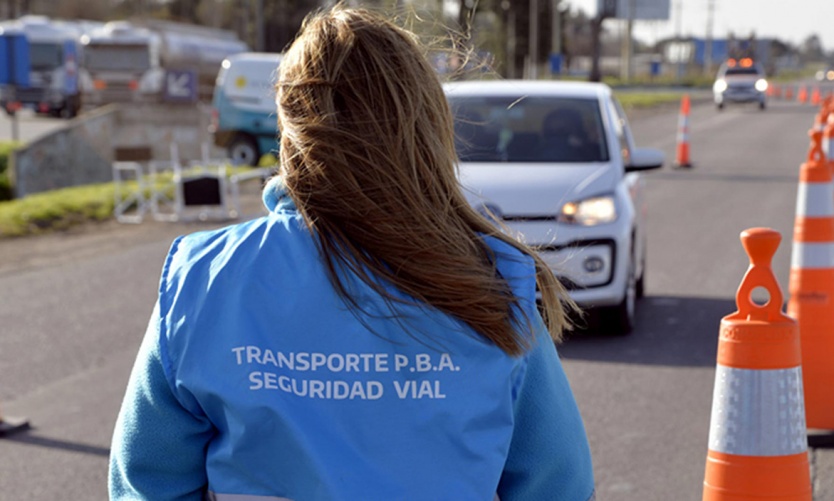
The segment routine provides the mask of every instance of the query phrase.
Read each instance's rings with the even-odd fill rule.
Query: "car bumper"
[[[715,102],[719,104],[729,102],[743,103],[744,102],[764,102],[766,98],[765,93],[752,89],[744,89],[742,90],[726,91],[722,93],[715,93]]]
[[[510,224],[512,230],[521,232],[524,236],[523,241],[537,250],[540,256],[569,291],[570,297],[582,307],[601,306],[612,306],[620,303],[624,297],[628,266],[630,257],[631,237],[630,225],[625,225],[621,228],[611,225],[605,225],[608,231],[599,231],[601,228],[584,228],[559,226],[555,232],[553,223],[535,222]],[[562,237],[557,240],[548,242],[554,233]]]

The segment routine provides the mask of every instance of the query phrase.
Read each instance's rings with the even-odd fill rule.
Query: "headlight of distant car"
[[[724,92],[727,88],[727,83],[723,79],[719,79],[714,83],[714,87],[713,88],[715,92]]]
[[[768,82],[764,79],[760,79],[756,81],[755,86],[756,90],[760,92],[764,92],[767,90],[768,86]]]
[[[560,212],[558,220],[564,223],[591,226],[612,222],[617,219],[617,213],[613,196],[601,196],[564,204]]]
[[[834,70],[828,70],[826,73],[826,79],[829,80],[834,80]]]

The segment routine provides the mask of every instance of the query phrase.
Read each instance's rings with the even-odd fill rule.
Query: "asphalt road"
[[[16,114],[15,118],[10,117],[4,112],[0,111],[0,141],[17,140],[23,142],[29,142],[47,133],[60,127],[67,121],[64,120],[51,118],[34,114],[31,110],[22,110]]]
[[[784,239],[774,259],[775,272],[786,294],[799,165],[805,159],[815,108],[776,101],[763,113],[752,107],[731,107],[720,113],[708,104],[695,104],[690,120],[692,170],[664,169],[647,174],[650,227],[646,298],[640,303],[636,331],[628,337],[612,338],[592,333],[573,335],[559,348],[583,414],[591,443],[600,501],[700,500],[707,446],[719,320],[735,310],[734,295],[748,262],[739,241],[739,233],[748,227],[769,226],[781,232]],[[145,222],[131,227],[112,223],[78,232],[0,243],[0,409],[6,415],[27,417],[34,427],[30,432],[0,440],[0,499],[104,499],[109,441],[127,376],[152,306],[162,260],[174,235],[207,227],[206,223],[188,225]],[[633,114],[632,125],[639,145],[662,148],[673,161],[678,116],[676,106],[658,112]],[[834,450],[815,447],[810,454],[816,500],[834,500]]]

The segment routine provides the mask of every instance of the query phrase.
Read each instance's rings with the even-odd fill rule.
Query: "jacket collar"
[[[270,212],[296,211],[296,205],[289,195],[281,177],[277,175],[269,179],[264,189],[262,195],[263,203]]]

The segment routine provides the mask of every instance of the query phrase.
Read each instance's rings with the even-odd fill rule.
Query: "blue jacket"
[[[497,492],[501,500],[589,500],[594,492],[591,458],[583,424],[557,354],[535,307],[535,279],[532,259],[494,238],[485,239],[497,256],[497,266],[521,301],[521,307],[532,320],[534,345],[525,355],[512,358],[461,322],[428,306],[401,306],[394,321],[381,298],[354,276],[344,278],[366,314],[358,318],[335,292],[327,276],[314,241],[296,209],[277,183],[271,183],[263,195],[271,214],[245,223],[176,239],[163,267],[158,301],[131,375],[113,437],[109,483],[111,499],[178,499],[334,501],[339,500],[493,500]]]

